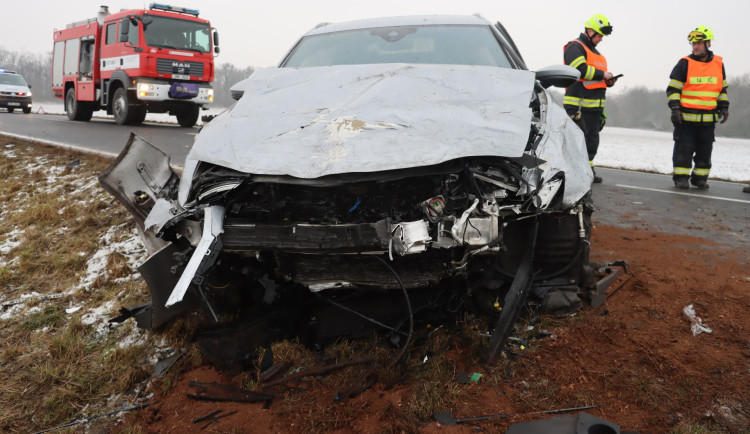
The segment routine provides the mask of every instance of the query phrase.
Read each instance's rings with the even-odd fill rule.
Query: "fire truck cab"
[[[102,6],[97,17],[69,24],[64,30],[55,30],[52,73],[52,89],[56,97],[64,99],[66,112],[70,120],[89,121],[94,111],[103,110],[112,115],[118,125],[143,123],[147,112],[173,114],[182,127],[192,127],[197,122],[200,109],[213,103],[214,55],[219,53],[218,35],[207,20],[198,18],[198,10],[153,3],[148,10],[142,9],[125,10],[110,14],[107,6]]]

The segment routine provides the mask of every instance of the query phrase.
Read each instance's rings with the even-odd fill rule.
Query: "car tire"
[[[8,107],[7,109],[8,113],[13,113],[14,109],[15,108]]]
[[[31,107],[26,107],[22,109],[23,113],[27,114],[31,113]]]
[[[196,105],[190,105],[180,109],[176,114],[177,120],[180,126],[185,128],[189,128],[194,126],[197,121],[199,116],[200,106]]]

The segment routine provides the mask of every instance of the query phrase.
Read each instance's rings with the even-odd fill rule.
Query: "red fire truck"
[[[112,115],[118,124],[137,124],[143,122],[147,112],[173,114],[182,127],[192,127],[197,122],[200,108],[213,103],[214,55],[219,53],[218,35],[207,20],[198,18],[199,10],[152,3],[149,9],[132,9],[110,14],[107,6],[102,6],[97,17],[70,24],[63,30],[55,30],[52,73],[52,89],[56,97],[64,99],[67,116],[70,120],[89,121],[94,111],[103,110]]]

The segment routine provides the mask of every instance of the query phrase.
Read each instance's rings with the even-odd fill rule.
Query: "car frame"
[[[152,255],[140,269],[149,287],[153,302],[131,311],[142,327],[157,327],[200,304],[217,323],[222,314],[265,321],[260,329],[297,330],[308,341],[319,342],[359,334],[374,324],[401,336],[406,323],[442,319],[467,309],[486,313],[496,324],[484,358],[494,363],[529,293],[543,301],[550,293],[564,292],[577,297],[593,286],[593,271],[588,263],[592,178],[582,133],[545,89],[550,86],[567,86],[579,78],[577,70],[560,64],[531,73],[504,27],[477,16],[419,16],[376,19],[318,26],[300,39],[276,68],[262,69],[231,88],[236,104],[203,127],[186,159],[181,178],[170,167],[169,157],[134,135],[113,165],[99,177],[103,186],[120,200],[135,218]],[[306,38],[366,29],[397,29],[410,26],[406,36],[425,27],[476,27],[488,32],[504,53],[508,67],[479,64],[371,63],[290,68],[286,67]]]

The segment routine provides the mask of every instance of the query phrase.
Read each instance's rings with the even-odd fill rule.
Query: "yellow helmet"
[[[698,26],[688,34],[688,41],[691,42],[709,41],[713,39],[713,33],[708,27],[704,26]]]
[[[594,30],[596,32],[602,35],[610,35],[613,28],[608,19],[604,16],[600,14],[597,14],[592,16],[589,20],[585,22],[585,28]]]

